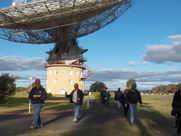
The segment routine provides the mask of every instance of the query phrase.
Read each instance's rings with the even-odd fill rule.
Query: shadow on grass
[[[174,122],[167,114],[166,116],[151,108],[149,106],[139,110],[139,118],[136,123],[137,124],[133,127],[129,126],[127,121],[122,115],[121,117],[116,114],[115,106],[108,107],[110,108],[108,109],[100,108],[99,104],[97,104],[97,111],[90,114],[87,120],[86,120],[81,124],[79,129],[71,131],[68,132],[63,135],[66,136],[85,136],[83,135],[90,136],[113,136],[111,135],[118,136],[168,136],[174,136],[176,135],[175,131],[176,131],[173,127]],[[88,126],[84,128],[83,126]]]
[[[130,127],[127,121],[123,116],[122,114],[120,117],[120,114],[117,109],[117,107],[114,102],[113,104],[112,102],[110,106],[103,106],[100,102],[96,101],[92,103],[92,108],[84,112],[83,111],[84,118],[76,125],[76,129],[74,130],[70,130],[69,132],[65,133],[59,132],[61,133],[57,135],[70,136],[113,136],[111,135],[118,136],[174,136],[176,131],[173,127],[174,122],[170,117],[169,119],[169,115],[164,115],[161,113],[153,109],[146,105],[142,108],[140,108],[138,114],[139,114],[139,118],[134,127]],[[25,134],[29,132],[30,130],[26,127],[32,122],[25,117],[25,116],[21,118],[21,116],[15,116],[8,119],[6,119],[10,122],[9,125],[3,126],[1,126],[1,129],[4,133],[5,134],[7,130],[9,130],[13,127],[15,128],[14,124],[17,124],[16,129],[13,129],[13,134],[16,135]],[[67,122],[66,117],[70,116],[73,114],[73,110],[65,112],[59,113],[58,113],[54,116],[45,122],[44,126],[45,124],[49,129],[49,125],[58,125],[60,122],[60,125],[66,123],[68,124],[73,122]],[[15,120],[16,118],[16,123],[12,124],[10,120]],[[50,136],[54,136],[53,132]],[[25,125],[18,125],[19,123]],[[1,120],[3,118],[0,118],[0,122]],[[44,116],[48,116],[50,115],[46,115]],[[74,128],[70,128],[68,129],[72,129]],[[62,129],[64,128],[59,128]]]
[[[155,110],[150,108],[149,110],[147,109],[141,109],[139,110],[140,118],[142,120],[138,120],[138,126],[141,132],[142,132],[142,136],[148,135],[149,136],[147,130],[148,130],[150,134],[154,135],[167,136],[173,136],[175,135],[175,131],[176,131],[173,126],[174,126],[174,120],[169,117],[169,115],[165,115],[165,116],[159,112]],[[144,123],[142,122],[144,119]]]

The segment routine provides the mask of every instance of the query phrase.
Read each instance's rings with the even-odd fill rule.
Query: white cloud
[[[169,44],[155,45],[151,45],[147,46],[146,51],[146,52],[143,58],[145,62],[146,61],[151,62],[159,64],[166,63],[180,63],[181,61],[181,53],[180,55],[181,49],[181,35],[172,35],[168,37],[171,41],[171,43]]]
[[[45,60],[41,58],[37,57],[31,58],[19,56],[0,56],[0,71],[16,71],[31,70],[44,70],[44,66]]]
[[[147,62],[143,61],[141,62],[129,61],[128,60],[128,65],[133,66],[145,65]]]
[[[176,34],[178,35],[174,35],[168,36],[169,39],[173,41],[181,41],[181,34]]]
[[[128,71],[122,70],[106,70],[108,71],[104,71],[94,72],[94,73],[89,79],[89,80],[96,81],[96,80],[103,81],[109,81],[124,80],[128,80],[129,78],[133,78],[140,82],[163,82],[161,81],[170,82],[180,82],[181,80],[181,71],[175,71],[157,72],[152,72],[136,71],[132,71],[126,70]]]
[[[107,86],[113,88],[115,88],[114,89],[121,86],[124,88],[125,88],[126,81],[131,78],[132,78],[136,79],[138,83],[140,88],[149,88],[153,87],[157,85],[167,83],[165,84],[172,83],[177,83],[181,82],[181,71],[174,71],[156,72],[152,72],[138,71],[120,70],[107,70],[105,71],[97,71],[87,80],[90,82],[101,81],[109,85]]]

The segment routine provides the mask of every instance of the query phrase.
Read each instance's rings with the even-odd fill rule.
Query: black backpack
[[[130,92],[129,101],[132,103],[137,103],[139,101],[140,97],[140,95],[138,91],[136,89],[133,93],[132,91]]]

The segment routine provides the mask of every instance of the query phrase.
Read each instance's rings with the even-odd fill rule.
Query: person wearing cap
[[[83,91],[79,89],[79,86],[76,82],[74,85],[74,90],[68,95],[66,91],[65,96],[69,98],[70,98],[70,102],[73,103],[74,115],[73,123],[74,121],[75,123],[78,122],[78,121],[80,118],[81,113],[80,115],[80,109],[83,102],[84,95]]]
[[[177,134],[180,136],[181,136],[181,86],[179,83],[178,88],[179,89],[175,92],[172,103],[172,115],[176,117],[176,122]]]
[[[45,90],[41,85],[41,83],[39,79],[36,79],[34,83],[35,86],[32,88],[29,94],[29,98],[31,101],[33,109],[33,124],[32,128],[34,128],[34,129],[42,127],[42,124],[40,114],[42,107],[46,98],[47,98],[47,94]]]

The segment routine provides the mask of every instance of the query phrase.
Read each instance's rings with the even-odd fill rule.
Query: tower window
[[[73,75],[73,71],[71,69],[70,73],[71,77]]]
[[[52,71],[49,71],[49,75],[52,75]]]
[[[56,79],[54,79],[53,82],[55,84],[59,81]]]
[[[73,84],[73,80],[68,79],[70,80],[68,81],[71,86]]]

